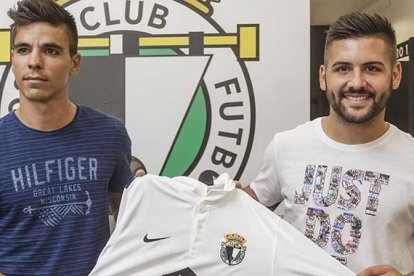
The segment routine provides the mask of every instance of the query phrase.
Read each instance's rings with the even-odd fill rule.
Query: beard
[[[341,90],[336,94],[331,90],[327,87],[326,93],[327,99],[332,109],[342,118],[347,122],[357,124],[364,124],[369,122],[384,110],[389,99],[391,95],[392,85],[391,83],[388,90],[383,92],[378,99],[375,96],[376,93],[363,88],[358,90],[351,89],[345,90]],[[355,114],[351,107],[347,107],[342,103],[345,97],[344,95],[349,92],[364,95],[369,95],[373,102],[363,114]]]

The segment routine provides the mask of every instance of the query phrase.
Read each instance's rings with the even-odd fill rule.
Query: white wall
[[[414,1],[410,0],[379,0],[374,4],[366,8],[363,12],[372,13],[377,13],[386,16],[392,23],[396,31],[397,37],[397,43],[403,42],[407,40],[414,35]]]

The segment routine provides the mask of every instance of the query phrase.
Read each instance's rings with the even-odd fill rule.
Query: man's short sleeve
[[[281,195],[280,188],[279,178],[278,174],[276,156],[276,143],[277,135],[274,138],[267,147],[263,159],[261,169],[259,173],[250,186],[254,191],[258,198],[259,202],[266,206],[272,206],[282,201],[283,199]]]

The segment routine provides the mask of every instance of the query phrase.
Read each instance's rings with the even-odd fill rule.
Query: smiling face
[[[67,99],[68,81],[69,76],[77,73],[80,63],[80,57],[78,54],[71,56],[69,53],[69,37],[65,25],[56,26],[42,22],[17,27],[12,54],[12,68],[20,94],[20,102],[41,102],[45,103],[55,99]]]
[[[391,95],[391,91],[398,88],[401,78],[401,63],[393,63],[390,56],[390,46],[382,39],[378,37],[363,37],[359,38],[345,39],[333,41],[329,47],[326,63],[320,67],[319,78],[321,89],[325,91],[330,107],[330,116],[334,116],[351,123],[366,123],[371,121],[375,118],[380,118],[384,119],[386,104]]]

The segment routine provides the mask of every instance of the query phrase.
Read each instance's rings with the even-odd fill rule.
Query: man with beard
[[[330,111],[327,117],[319,118],[291,130],[276,134],[266,150],[261,171],[251,185],[243,189],[263,205],[270,206],[282,203],[284,207],[284,218],[339,261],[361,276],[376,275],[414,275],[414,173],[413,169],[414,149],[414,138],[384,120],[385,108],[393,90],[398,88],[401,78],[401,64],[396,61],[396,41],[395,32],[387,19],[378,15],[371,16],[366,14],[354,13],[339,18],[328,30],[325,48],[324,64],[320,66],[319,77],[321,89],[325,92],[330,105]]]

